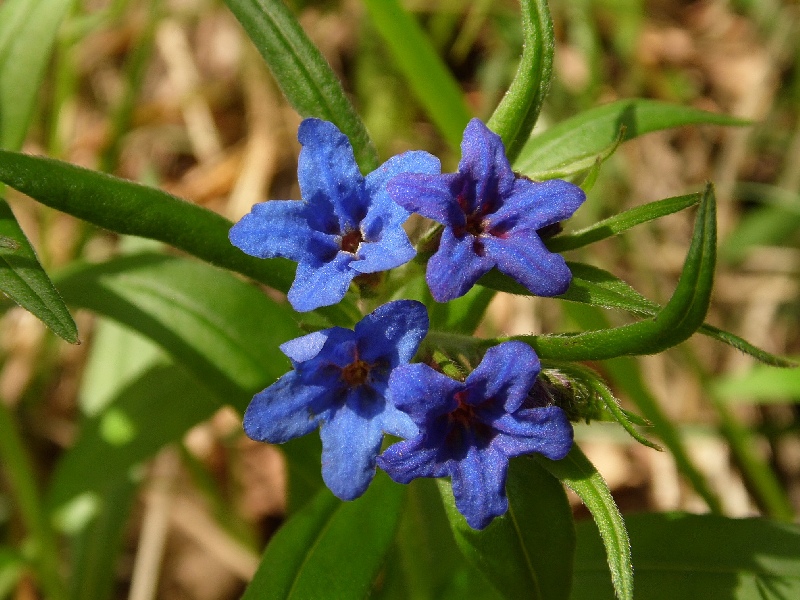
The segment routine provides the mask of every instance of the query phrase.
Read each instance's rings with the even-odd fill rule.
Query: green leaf
[[[111,487],[127,480],[133,467],[150,457],[166,444],[179,440],[191,427],[208,418],[223,405],[222,397],[215,396],[183,370],[173,365],[159,365],[151,368],[122,390],[112,403],[101,413],[83,423],[79,437],[73,447],[62,456],[51,479],[47,502],[51,511],[57,510],[76,497],[87,492],[105,493]]]
[[[555,600],[568,598],[572,577],[572,565],[575,543],[572,513],[563,487],[544,470],[529,458],[511,460],[506,485],[509,507],[507,514],[497,518],[482,531],[473,530],[457,510],[449,483],[439,479],[440,490],[456,541],[466,559],[481,572],[509,600],[520,598],[536,598]]]
[[[696,193],[687,195],[669,198],[633,208],[598,222],[591,226],[573,233],[561,235],[547,239],[546,244],[549,250],[553,252],[562,252],[575,249],[622,233],[636,226],[685,209],[695,205],[700,201],[701,195]]]
[[[800,400],[800,371],[796,369],[789,370],[777,369],[773,367],[759,365],[752,368],[749,372],[739,375],[733,375],[718,378],[714,384],[713,391],[717,396],[733,402],[762,403],[784,403]]]
[[[651,100],[633,99],[619,101],[585,111],[554,126],[541,134],[535,135],[526,142],[513,164],[515,170],[526,175],[550,170],[590,155],[597,155],[614,142],[623,126],[625,130],[623,141],[654,131],[695,124],[736,125],[748,125],[746,121],[727,116]]]
[[[65,340],[71,343],[79,343],[77,328],[66,306],[36,257],[35,251],[20,228],[7,202],[0,198],[0,234],[6,241],[0,248],[0,290],[18,304],[32,313]]]
[[[278,345],[301,334],[288,307],[276,303],[258,289],[225,272],[192,260],[153,254],[143,254],[114,259],[100,265],[80,265],[58,280],[67,303],[110,317],[156,342],[210,390],[243,412],[253,394],[271,384],[288,369],[289,363],[277,350]]]
[[[60,25],[72,4],[72,0],[7,0],[0,8],[0,148],[15,150],[21,147],[37,104],[37,98],[52,52]]]
[[[572,158],[569,162],[552,168],[548,170],[529,173],[525,175],[534,180],[541,181],[558,178],[563,179],[570,178],[577,181],[578,174],[586,174],[580,185],[583,190],[588,193],[595,183],[602,164],[614,154],[624,139],[624,126],[614,141],[597,153],[590,153],[586,155]]]
[[[709,186],[703,196],[697,215],[693,237],[676,290],[667,305],[653,318],[610,329],[566,335],[536,336],[518,336],[514,338],[530,344],[541,358],[559,360],[600,360],[625,355],[656,353],[685,341],[701,326],[708,307],[713,280],[716,251],[716,234],[715,203],[713,189]]]
[[[605,551],[608,566],[616,595],[619,600],[633,600],[633,572],[631,562],[631,546],[623,519],[604,480],[577,445],[574,445],[567,457],[559,461],[552,461],[537,455],[533,457],[555,477],[571,488],[581,499],[589,510],[600,533]]]
[[[271,70],[274,77],[290,104],[304,117],[315,117],[332,122],[350,139],[358,162],[364,172],[373,171],[378,165],[378,158],[364,125],[346,96],[340,82],[318,49],[309,39],[292,13],[282,0],[226,0],[226,4],[240,22]]]
[[[9,596],[16,586],[18,582],[24,574],[28,565],[24,558],[15,550],[7,546],[0,546],[0,598],[5,598]]]
[[[514,79],[508,91],[498,106],[488,123],[489,128],[499,134],[505,145],[508,158],[513,162],[522,150],[538,118],[542,104],[550,86],[554,48],[554,38],[552,21],[546,0],[521,0],[523,34],[524,38],[522,56]]]
[[[800,528],[763,519],[732,519],[714,515],[673,514],[632,515],[626,519],[631,539],[638,597],[650,600],[672,600],[678,598],[723,598],[733,600],[783,600],[800,597]],[[572,600],[610,600],[614,596],[608,578],[602,571],[602,547],[590,523],[579,523],[578,528],[578,550],[576,556],[576,569]]]
[[[376,28],[385,41],[397,64],[415,94],[450,146],[457,150],[460,144],[463,132],[470,118],[470,114],[457,82],[436,52],[427,36],[413,17],[403,9],[398,0],[364,0],[365,5]]]
[[[341,502],[326,489],[321,490],[315,499],[292,517],[274,536],[267,547],[258,570],[241,600],[329,598],[365,598],[391,544],[400,513],[404,488],[394,483],[383,473],[379,473],[363,497],[351,502]]]

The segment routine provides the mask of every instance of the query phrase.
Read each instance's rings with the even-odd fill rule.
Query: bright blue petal
[[[442,477],[448,474],[447,466],[449,461],[440,461],[440,449],[436,447],[429,447],[424,444],[424,437],[414,439],[401,442],[392,445],[377,458],[377,464],[396,482],[406,484],[419,477]]]
[[[295,339],[287,341],[279,346],[281,352],[289,358],[295,363],[299,363],[311,360],[317,356],[329,339],[335,344],[339,344],[348,339],[353,339],[353,332],[347,329],[337,327],[327,329],[313,332]]]
[[[526,397],[540,371],[540,361],[531,347],[522,342],[511,341],[494,346],[488,350],[480,364],[466,379],[466,388],[471,391],[468,396],[470,404],[479,404],[483,401],[494,398],[501,401],[494,404],[503,407],[506,412],[512,412],[518,409]]]
[[[396,408],[394,404],[389,391],[385,389],[385,408],[379,419],[380,427],[384,432],[401,438],[408,439],[415,437],[419,434],[419,429],[408,414]]]
[[[537,452],[552,460],[560,460],[566,456],[573,444],[573,429],[563,410],[558,407],[550,406],[541,408],[523,409],[494,421],[493,425],[499,432],[493,443],[505,454],[510,457]]]
[[[378,241],[370,242],[362,242],[358,250],[357,259],[350,264],[351,268],[361,273],[373,273],[388,270],[399,266],[411,260],[417,254],[402,227],[398,226],[383,230]]]
[[[358,273],[348,267],[353,259],[352,254],[340,252],[329,262],[312,261],[298,263],[295,279],[288,293],[288,299],[293,308],[300,312],[304,312],[335,304],[342,300],[347,291],[351,281]]]
[[[299,201],[280,201],[276,200],[257,204],[252,207],[251,212],[246,215],[230,229],[229,238],[232,244],[248,254],[260,258],[269,258],[282,257],[297,261],[305,260],[312,256],[310,243],[313,238],[318,244],[327,242],[326,237],[311,230],[305,217],[306,203]]]
[[[410,415],[413,420],[422,428],[427,426],[431,418],[453,411],[457,406],[457,401],[453,399],[453,395],[464,388],[464,384],[436,371],[427,365],[419,363],[402,365],[393,370],[389,379],[389,386],[390,396],[396,407]]]
[[[494,265],[494,261],[487,252],[483,257],[475,252],[475,238],[469,234],[465,235],[460,238],[456,237],[450,228],[445,228],[442,234],[439,250],[429,260],[427,267],[426,279],[432,295],[437,302],[446,302],[464,295],[482,275],[489,271]]]
[[[346,404],[334,413],[329,421],[322,423],[320,430],[323,448],[322,455],[322,477],[329,489],[341,500],[352,500],[363,494],[374,476],[376,465],[376,457],[380,450],[383,434],[373,421],[361,415]]]
[[[461,145],[462,157],[459,166],[459,173],[466,175],[473,189],[464,197],[468,204],[468,212],[473,212],[486,201],[494,203],[497,199],[510,194],[513,188],[515,177],[505,153],[505,149],[499,136],[491,131],[479,119],[472,119],[465,129]]]
[[[390,367],[409,362],[416,353],[420,343],[427,333],[429,325],[429,321],[426,308],[422,303],[411,300],[398,300],[383,305],[363,318],[355,327],[355,333],[359,341],[359,346],[362,359],[368,362],[374,362],[379,359],[388,360]]]
[[[508,502],[505,492],[505,487],[508,465],[508,458],[490,446],[482,449],[470,447],[465,457],[452,463],[452,486],[456,507],[466,519],[468,524],[474,529],[483,529],[496,517],[504,514],[508,508]]]
[[[320,414],[328,407],[332,399],[329,391],[322,387],[304,385],[296,372],[289,372],[272,385],[256,395],[248,406],[243,419],[244,430],[249,437],[257,441],[264,441],[272,443],[281,443],[306,434],[317,428]]]
[[[429,175],[415,174],[402,174],[392,179],[387,186],[389,194],[394,201],[408,211],[416,213],[445,225],[456,227],[464,227],[466,222],[464,213],[452,192],[452,188],[460,182],[460,174]]]
[[[298,139],[303,146],[299,157],[298,168],[298,178],[303,199],[316,209],[324,211],[331,206],[339,221],[340,231],[347,229],[357,229],[360,221],[367,212],[368,198],[364,190],[364,179],[360,172],[355,160],[352,147],[347,137],[332,123],[317,119],[304,119],[298,130]]]
[[[546,248],[535,231],[526,230],[501,239],[488,236],[484,238],[484,246],[487,255],[491,256],[500,271],[510,276],[529,290],[532,294],[540,296],[556,296],[565,293],[571,281],[571,273],[562,256],[551,252]]]
[[[489,230],[507,232],[513,230],[531,229],[536,230],[569,218],[582,205],[586,197],[580,187],[562,180],[550,180],[543,182],[536,182],[522,178],[515,180],[513,193],[504,200],[503,204],[494,214],[489,216]]]

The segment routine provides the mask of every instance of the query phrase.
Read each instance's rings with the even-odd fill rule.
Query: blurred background
[[[550,0],[557,38],[553,83],[537,129],[543,129],[585,109],[622,98],[652,98],[753,120],[749,128],[691,127],[653,133],[624,144],[603,167],[587,202],[565,228],[571,230],[643,203],[700,190],[707,180],[717,184],[720,243],[715,295],[708,320],[777,355],[800,357],[798,278],[800,271],[800,6],[791,0]],[[23,149],[163,188],[236,221],[260,200],[300,198],[296,177],[298,115],[284,101],[261,58],[223,3],[204,0],[86,0],[75,4],[62,24]],[[672,421],[687,453],[680,457],[639,446],[615,424],[577,425],[576,439],[607,480],[622,511],[708,510],[708,502],[686,476],[688,463],[728,516],[766,515],[791,521],[800,506],[800,372],[760,366],[729,347],[697,335],[677,349],[639,360],[621,359],[590,365],[604,375],[624,406],[667,428]],[[198,425],[148,463],[137,466],[109,517],[109,544],[88,559],[74,536],[94,514],[90,499],[75,501],[58,517],[70,554],[104,573],[113,598],[219,600],[238,597],[257,566],[261,548],[284,518],[286,474],[279,449],[247,440],[239,416],[231,408]],[[146,367],[164,360],[162,350],[118,325],[81,311],[76,313],[82,344],[66,345],[24,310],[5,304],[0,330],[0,398],[13,416],[44,490],[60,457],[73,444],[85,419],[101,418],[104,435],[126,439],[126,425],[109,402]],[[307,32],[340,76],[384,159],[407,149],[428,149],[451,171],[458,162],[418,103],[360,0],[288,1]],[[458,80],[474,115],[487,119],[513,76],[522,41],[516,0],[409,0],[405,3]],[[673,291],[688,246],[694,214],[690,209],[577,252],[573,257],[605,268],[662,304]],[[6,196],[47,271],[54,276],[78,260],[98,261],[153,244],[109,234],[10,191]],[[625,315],[597,312],[555,301],[499,295],[493,301],[482,334],[558,332],[625,322]],[[0,534],[4,546],[16,546],[24,535],[16,499],[4,479],[0,492]],[[0,594],[20,600],[40,597],[30,577],[2,579],[7,563],[0,555]]]

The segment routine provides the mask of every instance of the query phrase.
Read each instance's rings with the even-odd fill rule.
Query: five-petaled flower
[[[480,365],[462,382],[450,378],[425,364],[404,365],[393,371],[389,383],[390,393],[396,407],[409,414],[419,429],[417,435],[389,447],[378,459],[378,465],[397,482],[406,483],[417,477],[451,477],[456,506],[472,528],[483,529],[495,517],[504,514],[508,507],[505,486],[509,458],[535,452],[555,460],[563,458],[571,448],[573,437],[572,428],[564,412],[556,406],[529,408],[524,402],[540,371],[539,359],[530,347],[520,342],[506,342],[488,350]]]
[[[386,191],[386,183],[400,173],[434,174],[440,171],[439,160],[426,152],[414,151],[395,156],[364,178],[360,172],[349,140],[332,123],[316,119],[305,119],[300,126],[297,137],[303,146],[299,157],[298,172],[302,201],[271,201],[257,204],[230,231],[230,242],[248,254],[261,258],[284,257],[298,262],[295,279],[287,297],[295,309],[302,312],[337,303],[343,298],[352,280],[358,275],[388,270],[408,262],[416,254],[402,226],[409,213],[393,202]]]
[[[384,432],[403,437],[415,436],[416,428],[412,420],[387,400],[388,379],[393,370],[411,360],[428,329],[428,315],[423,304],[411,300],[399,300],[383,305],[362,319],[353,330],[335,327],[309,334],[283,344],[280,350],[291,359],[294,369],[254,397],[244,416],[244,430],[253,440],[281,443],[306,434],[319,427],[322,444],[322,473],[325,483],[337,497],[348,501],[362,495],[374,476],[377,455],[380,451]]]
[[[464,295],[480,277],[494,267],[515,279],[535,295],[554,296],[566,292],[571,280],[571,273],[563,258],[547,249],[536,231],[572,216],[585,199],[583,191],[573,184],[557,179],[539,182],[516,176],[510,166],[501,139],[477,119],[472,119],[465,129],[458,172],[438,175],[422,174],[402,174],[391,180],[388,186],[389,195],[400,205],[444,225],[439,248],[428,262],[427,281],[434,299],[445,302]]]

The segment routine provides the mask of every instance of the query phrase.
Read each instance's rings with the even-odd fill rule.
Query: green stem
[[[66,600],[66,593],[64,583],[58,572],[59,560],[55,536],[46,513],[40,501],[36,482],[33,477],[34,470],[32,462],[27,454],[10,410],[4,403],[0,400],[0,457],[20,514],[29,534],[35,542],[33,560],[44,595],[50,600]]]

